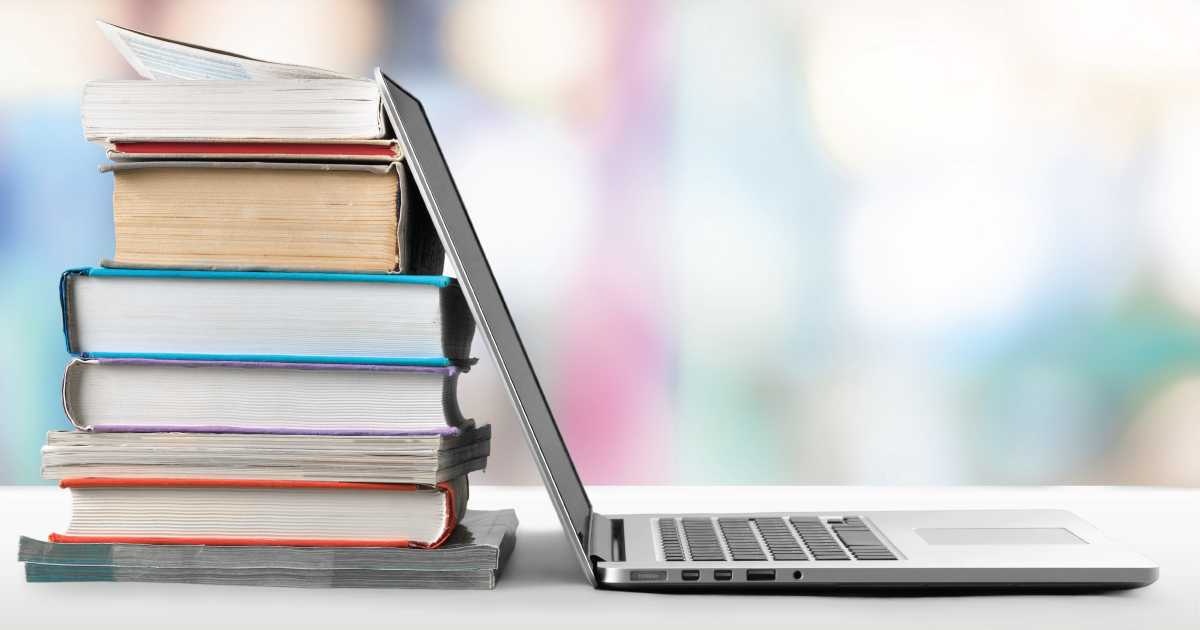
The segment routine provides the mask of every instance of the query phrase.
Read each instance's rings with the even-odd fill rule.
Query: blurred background
[[[0,2],[0,223],[0,484],[37,484],[45,431],[69,428],[58,399],[65,354],[56,289],[60,272],[113,255],[112,177],[96,172],[104,150],[84,141],[78,113],[84,80],[137,77],[94,26],[93,17],[166,37],[257,57],[367,75],[378,65],[423,100],[585,484],[1200,484],[1200,4],[1189,0],[1093,1],[1042,0],[773,2],[528,0],[72,2]],[[501,385],[479,342],[479,365],[460,383],[463,411],[496,427],[490,470],[472,478],[481,485],[539,483]]]

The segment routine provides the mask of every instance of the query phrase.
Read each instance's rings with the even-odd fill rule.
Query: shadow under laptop
[[[516,546],[497,583],[497,588],[519,585],[577,584],[588,585],[583,572],[569,545],[567,538],[562,531],[541,531],[523,532],[518,529]]]

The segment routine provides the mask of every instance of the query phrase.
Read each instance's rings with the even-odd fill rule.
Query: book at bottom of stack
[[[107,543],[64,543],[40,541],[25,537],[20,538],[19,560],[24,563],[28,582],[151,582],[328,588],[347,587],[383,588],[492,589],[516,543],[517,518],[513,510],[486,511],[468,510],[444,542],[435,549],[414,549],[395,547],[331,547],[194,545]]]

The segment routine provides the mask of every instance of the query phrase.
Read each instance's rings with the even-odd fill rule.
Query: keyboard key
[[[842,542],[848,546],[865,545],[882,546],[882,542],[870,531],[865,529],[862,530],[839,531],[837,533]]]
[[[693,561],[725,561],[726,557],[718,539],[711,520],[704,518],[683,518],[682,522],[687,546]]]
[[[718,519],[718,524],[729,548],[733,561],[764,561],[768,559],[750,527],[749,519],[743,518],[726,517]]]
[[[791,532],[787,527],[782,518],[755,518],[755,523],[766,544],[771,555],[776,560],[806,560],[807,557]]]
[[[686,560],[683,550],[682,543],[674,519],[659,519],[659,530],[665,560],[671,562],[682,561]]]

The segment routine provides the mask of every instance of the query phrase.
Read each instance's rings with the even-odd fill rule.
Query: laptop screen
[[[389,119],[404,150],[405,159],[434,222],[492,358],[501,374],[547,488],[563,523],[579,546],[576,551],[587,564],[586,543],[592,509],[498,286],[420,102],[377,69],[376,74]]]

